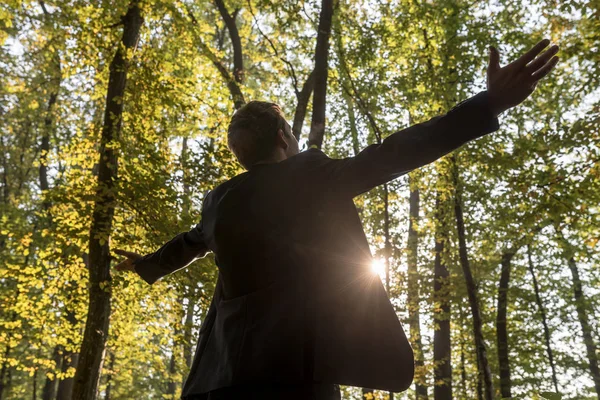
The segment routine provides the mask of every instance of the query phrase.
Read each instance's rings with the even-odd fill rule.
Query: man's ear
[[[289,145],[286,139],[286,135],[282,129],[279,129],[277,132],[276,138],[276,142],[278,146],[285,150],[289,147]]]

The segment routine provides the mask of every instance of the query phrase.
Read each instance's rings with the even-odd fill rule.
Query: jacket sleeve
[[[150,284],[169,274],[185,267],[198,258],[204,257],[209,251],[205,241],[201,222],[188,232],[181,233],[165,244],[155,252],[147,255],[139,259],[134,262],[135,270],[141,278]]]
[[[355,156],[343,159],[330,159],[323,153],[318,167],[320,176],[325,179],[325,184],[337,193],[354,197],[369,190],[434,161],[471,140],[478,138],[499,129],[498,119],[491,111],[488,101],[488,91],[483,91],[472,97],[459,103],[445,114],[394,133],[385,139],[381,144],[368,146]],[[321,150],[309,150],[317,152]]]

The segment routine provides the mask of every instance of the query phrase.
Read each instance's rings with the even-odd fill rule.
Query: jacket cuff
[[[499,123],[498,116],[493,113],[490,103],[489,94],[487,90],[481,92],[474,96],[460,103],[456,107],[469,107],[471,116],[470,120],[474,126],[479,127],[474,132],[480,133],[474,138],[483,136],[496,131],[500,128]]]
[[[159,267],[152,262],[151,257],[154,253],[143,256],[142,258],[141,258],[133,262],[135,272],[145,281],[149,284],[155,283],[162,275]]]

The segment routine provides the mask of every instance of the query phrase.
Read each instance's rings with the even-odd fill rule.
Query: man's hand
[[[118,249],[114,249],[114,253],[126,257],[126,259],[118,264],[115,268],[120,271],[130,271],[135,272],[135,267],[134,262],[138,259],[142,258],[142,256],[136,253]]]
[[[487,71],[487,89],[490,97],[490,105],[495,116],[506,110],[523,102],[534,90],[539,80],[546,76],[558,62],[559,58],[555,55],[558,51],[558,45],[553,45],[537,58],[535,57],[551,42],[546,38],[516,60],[502,68],[500,67],[498,50],[490,45],[490,59]]]

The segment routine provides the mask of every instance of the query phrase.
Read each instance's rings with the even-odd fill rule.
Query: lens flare
[[[382,276],[385,272],[385,265],[384,260],[380,258],[377,258],[372,260],[371,265],[371,269],[373,273]]]

